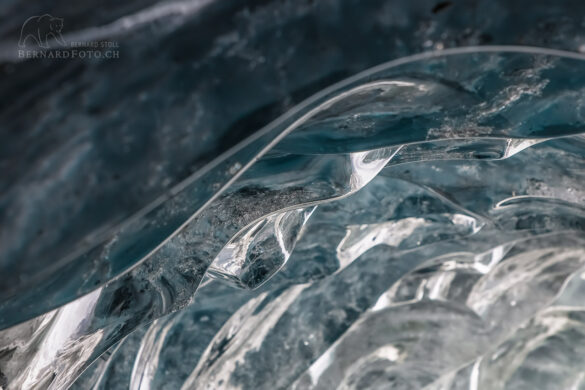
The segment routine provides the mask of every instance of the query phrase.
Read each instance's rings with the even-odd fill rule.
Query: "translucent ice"
[[[464,388],[511,389],[535,387],[576,386],[585,383],[575,360],[585,355],[581,275],[585,268],[585,158],[584,118],[585,64],[581,55],[519,47],[485,47],[448,50],[401,59],[372,69],[319,92],[171,190],[166,195],[122,224],[111,239],[92,242],[31,280],[11,284],[0,292],[0,369],[7,388],[63,388],[91,383],[94,388],[169,389],[261,389]]]

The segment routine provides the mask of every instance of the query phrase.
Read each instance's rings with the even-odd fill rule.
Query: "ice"
[[[0,291],[0,379],[10,388],[82,388],[89,383],[96,388],[309,389],[413,388],[455,389],[461,386],[495,389],[581,384],[583,378],[565,353],[579,360],[585,350],[579,296],[585,260],[584,168],[583,101],[578,98],[585,87],[584,61],[579,55],[528,48],[484,47],[448,50],[407,58],[372,69],[319,92],[179,184],[124,223],[105,241],[100,234],[41,272],[13,282]],[[17,253],[17,242],[3,251]],[[67,176],[67,164],[58,172]]]

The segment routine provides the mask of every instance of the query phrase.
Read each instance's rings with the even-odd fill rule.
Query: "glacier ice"
[[[32,278],[0,289],[0,368],[6,388],[83,388],[88,382],[96,389],[225,389],[359,389],[364,388],[465,389],[578,388],[585,385],[579,362],[585,354],[582,294],[585,289],[585,218],[584,57],[577,54],[536,48],[487,46],[431,52],[403,58],[371,69],[320,91],[206,166],[116,228],[114,236],[85,244]]]

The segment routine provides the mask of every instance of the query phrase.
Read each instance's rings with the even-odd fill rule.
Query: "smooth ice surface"
[[[477,47],[428,53],[397,60],[357,75],[316,94],[177,187],[165,198],[125,224],[115,237],[68,261],[63,268],[22,293],[1,295],[0,310],[0,366],[3,388],[180,389],[366,389],[467,389],[578,388],[585,385],[580,362],[585,355],[584,317],[585,227],[585,61],[579,54],[521,47]]]

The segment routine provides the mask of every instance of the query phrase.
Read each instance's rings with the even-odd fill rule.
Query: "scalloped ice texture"
[[[100,355],[142,325],[155,321],[143,337],[127,338],[103,360],[93,364],[95,387],[144,389],[205,388],[273,389],[278,388],[435,388],[518,388],[535,386],[527,372],[539,367],[539,383],[557,383],[561,363],[546,359],[539,347],[581,354],[580,344],[554,342],[585,331],[579,319],[580,270],[585,267],[583,185],[585,63],[580,55],[550,50],[515,47],[485,47],[448,50],[405,58],[369,70],[320,92],[265,128],[174,191],[172,195],[130,220],[114,239],[57,265],[31,288],[0,295],[0,370],[9,388],[66,388]],[[573,384],[582,380],[579,365],[563,365],[562,381]],[[134,358],[132,373],[116,371],[116,359]],[[167,234],[161,245],[152,246],[149,240]],[[211,278],[200,284],[209,269]],[[257,290],[234,289],[233,285]]]

